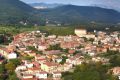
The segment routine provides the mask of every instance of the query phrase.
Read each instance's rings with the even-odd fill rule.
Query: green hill
[[[55,22],[66,24],[70,23],[69,24],[85,23],[91,22],[95,21],[93,22],[104,23],[116,23],[120,22],[120,13],[116,11],[111,9],[107,9],[98,7],[82,6],[69,5],[65,5],[65,6],[55,8],[47,10],[41,10],[40,13],[41,14],[51,22],[52,20],[53,24]]]
[[[36,23],[41,20],[37,19],[39,18],[34,15],[37,11],[35,9],[28,5],[24,3],[19,0],[0,0],[0,24],[3,24],[1,23],[6,24],[12,23],[10,24],[16,24],[20,22],[20,21],[32,23]]]
[[[97,7],[83,6],[67,5],[61,6],[56,8],[40,10],[37,10],[28,5],[23,2],[19,0],[0,0],[0,24],[18,24],[22,21],[24,23],[31,24],[35,24],[44,25],[46,20],[50,23],[48,24],[58,24],[69,25],[74,24],[89,23],[93,22],[102,23],[119,23],[120,21],[120,13],[114,10],[110,9],[106,9]]]

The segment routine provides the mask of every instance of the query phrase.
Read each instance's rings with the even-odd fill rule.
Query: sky
[[[96,5],[102,7],[106,7],[112,9],[119,10],[120,12],[120,0],[20,0],[27,3],[42,3],[40,2],[47,3],[57,3],[70,4],[84,6],[91,6],[92,4],[92,6]]]
[[[51,3],[57,3],[70,4],[76,4],[79,5],[77,4],[82,5],[86,4],[84,5],[92,3],[94,0],[21,0],[28,3],[36,3],[40,2]]]

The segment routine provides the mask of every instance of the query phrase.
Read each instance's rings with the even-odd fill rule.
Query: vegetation
[[[34,46],[28,46],[27,48],[30,50],[34,51],[36,54],[42,54],[42,52],[37,50]]]
[[[37,30],[41,30],[39,31],[45,32],[49,34],[63,35],[70,35],[74,34],[74,27],[66,27],[62,26],[64,27],[60,27],[46,26],[40,26],[36,27],[32,26],[23,26],[15,25],[17,26],[13,25],[0,25],[0,33],[3,34],[8,34],[15,35],[23,32],[27,32]]]
[[[4,34],[0,34],[0,44],[6,44],[10,43],[13,39],[13,36],[11,34],[3,33]]]
[[[11,59],[9,62],[13,63],[16,67],[21,64],[21,60],[19,59]]]
[[[5,64],[5,69],[6,69],[8,73],[13,73],[16,67],[17,66],[13,63],[11,62],[7,62],[9,63]]]
[[[108,52],[106,53],[101,54],[101,56],[105,57],[110,59],[111,68],[112,67],[120,66],[120,52],[118,51],[114,51],[108,50]]]
[[[75,67],[74,72],[67,72],[63,73],[62,78],[65,80],[118,80],[118,77],[112,75],[109,71],[109,69],[113,68],[114,67],[120,66],[120,53],[118,51],[114,51],[108,50],[108,52],[106,53],[100,54],[99,56],[101,55],[102,57],[109,58],[110,60],[110,64],[104,65],[103,66],[101,62],[93,63],[91,63],[87,64],[89,63],[84,63]]]
[[[0,64],[0,75],[4,73],[5,70],[4,65]]]
[[[50,45],[48,49],[46,50],[62,50],[62,47],[61,49],[60,44],[55,44],[57,45]]]
[[[29,26],[15,25],[0,25],[0,32],[1,34],[5,34],[10,36],[18,34],[23,32],[27,32],[35,30],[39,30],[43,32],[46,32],[48,34],[63,35],[74,35],[74,29],[77,28],[84,28],[88,30],[90,32],[94,30],[106,31],[105,28],[106,27],[110,25],[97,25],[97,23],[95,27],[91,26],[93,25],[91,24],[88,25],[79,25],[81,26],[76,25],[72,26],[73,25],[69,26],[58,26],[60,27],[54,26],[39,26],[35,27],[33,26]],[[107,32],[118,31],[120,30],[120,25],[111,25],[109,28],[111,29],[107,30]],[[1,35],[2,38],[0,38],[0,41],[3,42],[3,35],[2,37]],[[114,27],[115,26],[117,27]]]
[[[30,61],[35,57],[28,56],[24,56],[23,59],[26,60],[30,60]]]
[[[109,73],[106,73],[109,71],[107,70],[111,68],[110,67],[105,65],[104,66],[99,63],[94,64],[90,64],[84,63],[82,65],[76,66],[74,72],[67,72],[63,73],[62,77],[63,77],[64,80],[118,80],[117,77],[113,76]]]
[[[97,7],[83,6],[67,5],[61,6],[56,8],[50,9],[41,10],[37,10],[19,0],[0,0],[0,24],[19,24],[26,25],[25,23],[32,25],[36,24],[41,25],[45,25],[47,19],[49,22],[49,24],[57,25],[60,24],[64,25],[79,24],[87,24],[92,22],[103,23],[109,23],[107,24],[114,23],[118,23],[120,20],[120,13],[114,10],[101,8]],[[88,14],[91,13],[93,14]]]
[[[87,24],[92,22],[93,24],[94,22],[101,23],[116,23],[117,21],[117,24],[120,20],[119,18],[120,16],[119,12],[112,10],[110,10],[102,8],[97,7],[83,6],[67,5],[65,5],[63,6],[47,10],[40,10],[40,13],[43,17],[48,19],[50,23],[57,24],[57,23],[61,23],[62,25],[75,24]],[[93,13],[91,14],[88,13]]]
[[[22,21],[24,25],[24,23],[30,24],[34,24],[37,23],[38,24],[42,24],[43,23],[42,19],[35,15],[36,13],[34,12],[37,12],[35,9],[19,0],[0,0],[0,13],[1,11],[0,16],[0,24],[20,24],[21,20]]]
[[[15,72],[13,73],[8,76],[8,80],[19,80],[17,77],[16,73]]]
[[[62,62],[61,60],[60,64],[64,64],[66,62],[66,58],[67,59],[69,58],[65,56],[62,56]]]
[[[15,72],[15,70],[16,66],[20,64],[20,61],[17,59],[13,59],[8,62],[4,62],[3,64],[0,64],[0,80],[19,80],[16,75]]]

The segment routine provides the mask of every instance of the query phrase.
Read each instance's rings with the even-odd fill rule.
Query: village
[[[40,31],[38,31],[26,32],[18,34],[14,36],[14,40],[8,45],[5,47],[1,47],[0,50],[0,55],[4,57],[9,61],[9,60],[14,59],[19,59],[21,60],[21,64],[16,67],[15,72],[20,80],[62,80],[62,73],[67,71],[72,72],[73,72],[76,65],[80,65],[83,63],[92,63],[101,62],[103,66],[109,64],[109,58],[104,57],[100,56],[100,55],[105,53],[111,50],[112,51],[116,51],[120,52],[120,33],[116,31],[116,32],[109,33],[101,31],[98,31],[94,30],[94,32],[89,32],[85,29],[75,29],[75,35],[60,36],[58,35],[45,35],[47,34]],[[117,67],[113,67],[111,70],[113,74],[114,75],[120,77],[120,68],[119,66]],[[4,60],[1,57],[0,63],[1,65]]]

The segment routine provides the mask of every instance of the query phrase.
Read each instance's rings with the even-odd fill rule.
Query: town
[[[13,41],[6,46],[0,48],[0,63],[1,65],[4,61],[5,58],[10,65],[9,61],[16,59],[20,59],[20,63],[15,66],[15,70],[13,69],[20,80],[62,80],[62,76],[64,72],[74,72],[75,67],[86,63],[96,63],[100,62],[103,65],[109,65],[110,63],[110,59],[111,58],[103,56],[106,55],[104,54],[111,51],[120,53],[120,32],[117,32],[117,31],[109,33],[110,32],[98,31],[94,30],[93,32],[89,32],[85,29],[75,29],[74,33],[76,34],[74,35],[70,35],[62,36],[51,34],[53,35],[48,35],[38,30],[38,31],[25,32],[15,35]],[[112,75],[118,77],[116,78],[120,78],[120,68],[119,66],[115,66],[108,70],[107,72],[112,72]]]

